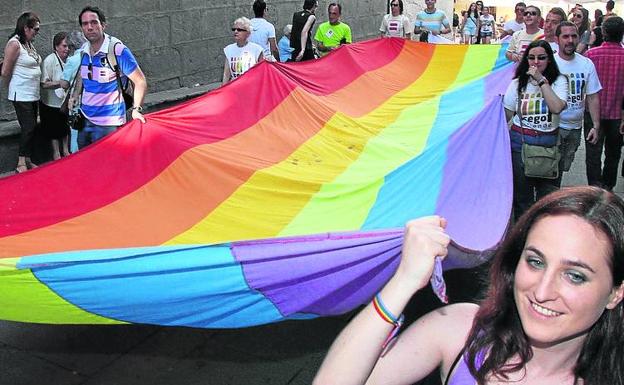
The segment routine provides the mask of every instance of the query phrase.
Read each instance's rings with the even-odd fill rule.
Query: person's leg
[[[52,153],[53,160],[57,160],[61,158],[60,145],[60,139],[52,139],[51,142],[52,149],[53,155]]]
[[[561,158],[559,164],[559,177],[556,179],[554,184],[558,187],[560,187],[563,173],[569,171],[573,162],[575,154],[580,144],[581,130],[577,129],[572,130],[560,129],[559,132],[559,138],[560,142],[559,147]]]
[[[26,171],[26,167],[37,166],[33,165],[30,159],[33,151],[34,139],[34,130],[37,123],[37,115],[38,111],[37,106],[37,102],[12,102],[14,107],[20,128],[20,137],[18,157],[18,164],[16,170],[18,172]]]
[[[588,185],[598,186],[602,187],[602,150],[604,142],[604,135],[601,131],[597,144],[592,144],[586,140],[585,140],[586,154],[585,163],[586,169],[586,173]],[[584,125],[584,137],[586,139],[589,131],[594,127],[589,114],[586,110],[585,114]]]
[[[520,152],[512,152],[513,189],[513,209],[516,222],[522,214],[535,202],[534,194],[534,187],[531,181],[532,178],[527,178],[524,174],[524,169]]]
[[[95,125],[93,126],[92,127],[92,133],[91,140],[92,138],[92,143],[97,141],[114,132],[117,128],[116,126],[99,126]]]
[[[559,186],[556,179],[530,178],[535,179],[536,193],[536,201],[540,200],[545,196],[559,189]]]
[[[85,147],[92,143],[91,137],[91,133],[90,131],[86,131],[86,129],[77,132],[77,140],[78,150],[82,150]]]
[[[67,135],[60,139],[61,143],[61,155],[64,157],[69,155],[70,154],[69,147],[69,135]]]
[[[617,174],[623,141],[622,135],[619,131],[619,128],[621,120],[601,120],[601,129],[604,133],[605,160],[602,175],[602,181],[604,185],[608,190],[612,190],[615,186],[617,181]]]

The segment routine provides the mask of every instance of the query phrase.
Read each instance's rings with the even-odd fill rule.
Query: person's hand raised
[[[406,224],[403,244],[401,261],[394,278],[399,280],[402,286],[415,292],[427,285],[433,272],[436,257],[445,258],[448,252],[447,248],[450,241],[450,237],[445,231],[446,223],[446,219],[438,216],[429,216],[410,221]]]

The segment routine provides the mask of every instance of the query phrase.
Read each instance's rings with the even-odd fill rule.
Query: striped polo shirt
[[[419,27],[427,30],[433,32],[440,32],[442,27],[449,28],[450,26],[448,19],[446,15],[443,11],[437,9],[433,13],[429,13],[425,11],[422,11],[417,14],[415,22],[415,27]]]
[[[80,72],[83,83],[83,89],[81,109],[86,118],[94,124],[102,126],[121,126],[126,122],[125,112],[126,108],[117,81],[115,72],[108,63],[107,58],[111,37],[105,34],[105,40],[96,55],[90,56],[90,45],[88,41],[82,48],[83,52]],[[138,63],[129,49],[122,43],[115,45],[115,52],[120,70],[123,75],[132,74],[138,67]],[[119,41],[114,38],[113,42]]]

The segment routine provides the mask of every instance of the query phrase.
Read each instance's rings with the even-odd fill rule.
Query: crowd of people
[[[43,60],[32,43],[39,31],[41,21],[38,15],[32,12],[25,12],[17,18],[16,27],[5,47],[1,74],[3,82],[8,88],[8,99],[13,104],[20,127],[19,153],[15,173],[21,173],[38,166],[33,161],[35,129],[40,119],[40,132],[51,141],[53,160],[69,155],[70,122],[77,122],[72,127],[78,129],[77,139],[78,149],[83,148],[116,130],[127,121],[127,117],[145,122],[142,112],[142,103],[147,87],[146,79],[133,54],[120,40],[105,33],[106,17],[98,7],[86,6],[78,16],[79,31],[59,32],[53,38],[53,52]]]

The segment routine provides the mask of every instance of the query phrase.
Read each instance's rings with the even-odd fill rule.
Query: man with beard
[[[559,46],[559,51],[555,58],[560,71],[568,78],[568,91],[567,108],[560,113],[559,134],[561,159],[559,165],[560,173],[557,181],[560,186],[562,173],[569,170],[577,150],[580,144],[584,113],[586,104],[594,126],[587,140],[595,144],[600,124],[600,103],[598,93],[602,88],[594,65],[591,60],[575,52],[579,41],[579,35],[576,25],[567,21],[562,21],[556,29],[555,33]]]

